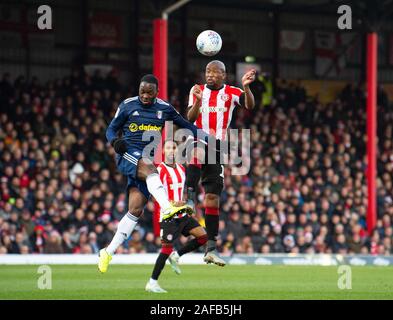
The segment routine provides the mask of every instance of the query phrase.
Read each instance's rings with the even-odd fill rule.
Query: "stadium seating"
[[[231,166],[227,167],[221,212],[219,248],[223,256],[235,253],[356,253],[389,255],[393,253],[393,186],[393,156],[392,129],[393,112],[383,90],[379,90],[379,105],[378,210],[377,227],[372,234],[367,234],[366,219],[367,190],[365,176],[367,165],[365,154],[365,119],[364,90],[349,84],[336,99],[326,104],[320,103],[316,97],[308,97],[303,88],[297,84],[282,82],[277,85],[272,104],[264,108],[258,107],[251,112],[238,109],[233,127],[251,128],[251,168],[249,174],[241,176],[231,175]],[[5,74],[0,84],[0,253],[95,253],[109,242],[116,228],[116,224],[126,210],[125,182],[121,174],[117,173],[113,159],[114,152],[105,139],[105,129],[122,99],[131,95],[113,76],[97,79],[75,71],[71,76],[42,85],[37,79],[27,83],[22,77],[11,83],[9,75]],[[128,242],[119,249],[118,253],[158,252],[161,241],[152,233],[152,213],[155,207],[149,202],[139,225]],[[178,100],[179,89],[174,87],[171,101],[179,107],[186,104]],[[202,209],[199,204],[197,217],[203,221]]]

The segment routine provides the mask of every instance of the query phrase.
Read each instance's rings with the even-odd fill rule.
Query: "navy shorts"
[[[148,200],[150,196],[147,186],[146,182],[141,180],[137,178],[137,165],[140,158],[142,158],[142,151],[138,150],[130,150],[121,156],[117,153],[116,158],[117,167],[120,172],[127,177],[127,191],[133,187],[137,188],[141,192],[142,192]]]

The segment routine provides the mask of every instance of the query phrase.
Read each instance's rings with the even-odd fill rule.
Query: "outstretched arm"
[[[194,137],[195,138],[196,138],[200,141],[204,141],[207,145],[210,150],[220,150],[221,146],[220,144],[221,144],[220,140],[215,138],[215,136],[210,135],[205,132],[204,131],[185,119],[175,110],[173,106],[169,106],[170,109],[169,116],[167,120],[171,121],[171,120],[178,126],[182,128],[189,129],[192,133]]]
[[[197,137],[199,133],[199,137],[206,141],[207,141],[209,135],[189,121],[184,118],[171,106],[170,107],[170,115],[168,119],[168,120],[172,120],[176,125],[182,128],[188,129],[193,133],[194,137]]]

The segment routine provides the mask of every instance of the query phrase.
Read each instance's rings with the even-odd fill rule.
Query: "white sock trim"
[[[135,222],[138,222],[139,219],[140,218],[134,215],[128,211],[126,215],[129,219]]]
[[[108,246],[107,246],[106,250],[108,254],[113,255],[119,246],[121,245],[128,239],[132,232],[135,228],[138,222],[138,218],[134,216],[130,213],[128,212],[120,221],[118,225],[117,230],[112,240]]]

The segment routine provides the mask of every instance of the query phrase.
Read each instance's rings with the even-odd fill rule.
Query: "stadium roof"
[[[213,0],[192,0],[192,3],[210,6],[218,6],[259,10],[268,10],[280,12],[293,12],[313,14],[337,14],[338,5],[349,5],[352,10],[353,17],[372,21],[371,25],[378,27],[388,19],[393,17],[393,0],[309,0]]]
[[[270,10],[296,11],[309,12],[316,11],[320,12],[321,10],[328,11],[332,12],[337,10],[337,4],[347,4],[349,1],[339,0],[216,0],[212,1],[206,0],[193,0],[194,3],[203,3],[207,5],[221,5],[226,7],[253,8],[251,9]]]

